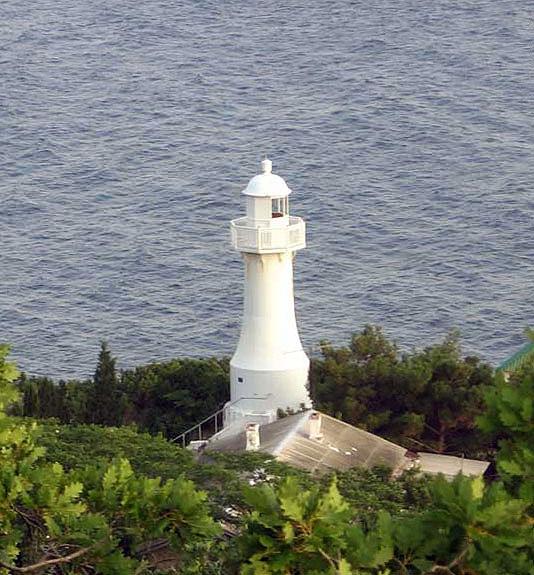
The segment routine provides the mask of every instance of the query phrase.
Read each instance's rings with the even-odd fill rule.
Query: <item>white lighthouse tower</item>
[[[267,423],[276,419],[278,408],[297,410],[311,405],[307,388],[309,361],[302,347],[296,324],[293,290],[293,259],[296,251],[305,247],[305,224],[301,217],[289,216],[288,197],[291,191],[281,177],[272,173],[272,162],[266,158],[262,163],[262,173],[252,178],[243,193],[246,198],[246,216],[231,221],[232,242],[235,249],[242,253],[245,266],[244,310],[240,338],[230,364],[231,398],[226,411],[225,426],[243,420]]]

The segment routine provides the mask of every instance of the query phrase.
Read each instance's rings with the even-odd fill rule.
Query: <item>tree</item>
[[[248,489],[246,497],[251,509],[241,541],[244,564],[241,571],[242,575],[323,574],[340,575],[359,574],[378,575],[387,573],[396,575],[440,573],[444,575],[464,575],[468,573],[530,575],[533,539],[527,502],[510,497],[499,483],[485,488],[482,478],[470,479],[459,475],[451,482],[441,477],[430,482],[430,504],[422,513],[409,517],[391,517],[386,511],[379,512],[374,524],[367,526],[360,522],[338,491],[335,478],[325,490],[303,489],[295,478],[288,478],[277,488],[266,486]]]
[[[91,389],[89,394],[88,403],[88,420],[92,423],[116,426],[122,424],[122,406],[121,397],[119,393],[118,382],[115,365],[116,360],[112,357],[106,342],[102,341],[101,347]]]
[[[348,347],[335,348],[324,342],[321,347],[322,358],[312,360],[310,375],[310,388],[315,404],[318,409],[411,448],[468,454],[478,455],[484,445],[482,436],[475,427],[475,417],[483,410],[482,388],[492,383],[493,373],[489,366],[472,357],[462,358],[457,333],[452,333],[443,342],[420,351],[400,354],[396,346],[388,341],[380,329],[367,325],[361,333],[353,335]]]
[[[40,417],[40,403],[39,398],[38,387],[36,383],[30,380],[24,390],[23,399],[23,415],[29,417]]]
[[[22,396],[22,401],[18,406],[12,409],[13,413],[22,415],[28,417],[42,418],[55,417],[61,417],[65,409],[65,392],[61,385],[57,385],[52,379],[46,377],[32,376],[27,376],[21,373],[16,382]]]
[[[398,351],[397,346],[389,341],[384,335],[380,327],[367,324],[359,335],[353,334],[350,344],[350,349],[353,357],[359,362],[368,362],[374,359],[380,358],[391,362],[395,362],[398,356]]]
[[[453,333],[443,343],[426,349],[423,353],[423,360],[430,366],[431,374],[424,391],[420,398],[421,402],[420,412],[424,414],[427,432],[422,437],[432,443],[437,451],[442,453],[449,450],[468,451],[470,447],[465,438],[476,435],[475,417],[483,411],[483,388],[493,383],[493,375],[490,367],[479,362],[478,358],[470,357],[462,359],[460,351],[458,335]]]
[[[92,381],[86,381],[71,380],[64,382],[60,380],[60,386],[63,390],[64,406],[62,413],[57,416],[63,423],[81,424],[89,420],[88,400],[92,385]]]
[[[478,419],[478,423],[483,430],[493,435],[498,441],[499,449],[496,460],[498,470],[507,485],[511,490],[530,502],[534,502],[534,367],[528,366],[517,372],[507,383],[502,376],[495,386],[489,387],[485,390],[485,401],[488,409]]]
[[[304,491],[294,478],[287,478],[276,490],[268,486],[263,486],[247,490],[246,496],[247,502],[253,509],[247,519],[247,529],[241,539],[242,551],[246,562],[240,572],[244,575],[271,574],[284,575],[290,573],[321,573],[334,575],[338,573],[350,573],[350,566],[346,558],[346,529],[351,516],[350,509],[338,492],[335,479],[326,492],[320,493],[317,487]]]
[[[205,359],[176,359],[168,362],[156,363],[123,372],[120,384],[121,392],[126,399],[127,405],[125,416],[127,422],[136,424],[141,428],[154,433],[160,432],[169,437],[174,437],[218,410],[228,400],[229,388],[229,367],[227,359],[203,358]]]
[[[16,383],[23,396],[22,403],[12,409],[14,414],[40,418],[56,418],[65,423],[94,423],[116,426],[124,424],[133,424],[152,433],[162,433],[168,437],[174,437],[222,407],[229,397],[229,362],[227,358],[176,359],[167,362],[155,363],[123,371],[118,376],[113,356],[104,342],[99,355],[94,377],[88,381],[73,380],[56,382],[48,378],[21,375]]]

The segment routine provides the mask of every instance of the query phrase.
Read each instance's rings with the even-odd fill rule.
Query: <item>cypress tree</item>
[[[37,389],[38,405],[38,417],[43,418],[54,417],[58,417],[57,400],[57,388],[54,382],[50,379],[46,377],[38,377],[32,378],[32,382],[36,385]]]
[[[88,420],[93,423],[108,425],[120,425],[122,419],[121,408],[115,364],[116,360],[111,354],[106,342],[102,341],[92,387],[88,404],[89,411],[88,416]]]
[[[39,398],[37,388],[34,382],[31,381],[26,384],[23,395],[23,415],[29,417],[39,417],[40,413],[39,404]]]

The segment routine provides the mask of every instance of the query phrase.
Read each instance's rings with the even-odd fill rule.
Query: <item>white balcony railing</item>
[[[305,223],[300,217],[290,216],[288,225],[283,227],[276,228],[266,227],[253,227],[249,225],[246,217],[241,218],[231,221],[232,245],[239,251],[254,253],[275,253],[288,250],[298,250],[305,247]]]

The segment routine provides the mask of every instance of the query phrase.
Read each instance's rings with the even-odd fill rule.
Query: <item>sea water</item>
[[[420,348],[440,340],[454,327],[461,331],[464,350],[496,364],[523,343],[522,328],[534,322],[534,95],[534,4],[518,0],[444,1],[264,1],[4,0],[0,25],[0,341],[11,342],[14,357],[27,372],[60,377],[84,377],[94,370],[100,340],[106,339],[123,367],[175,357],[231,354],[238,339],[243,289],[242,261],[229,243],[229,221],[245,212],[241,191],[267,154],[292,189],[290,211],[307,219],[308,247],[295,260],[296,308],[305,350],[316,354],[320,339],[342,344],[366,323],[378,324],[404,349]]]

